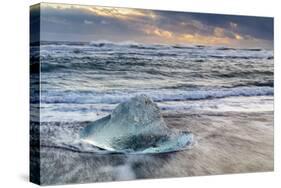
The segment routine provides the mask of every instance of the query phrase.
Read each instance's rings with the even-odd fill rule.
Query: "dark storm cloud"
[[[179,32],[184,31],[185,28],[188,31],[198,32],[204,34],[212,34],[212,27],[220,27],[228,30],[237,32],[242,35],[248,35],[256,38],[268,40],[273,40],[273,18],[265,17],[241,16],[228,15],[214,14],[190,13],[177,12],[169,11],[157,11],[157,13],[160,17],[156,23],[172,30]],[[181,23],[187,22],[188,23],[192,22],[197,21],[197,23],[200,23],[205,26],[200,28],[194,24],[188,24],[182,27]],[[237,24],[237,27],[234,29],[232,24]],[[182,29],[176,28],[175,25],[179,26]],[[232,35],[229,33],[230,37]]]
[[[273,18],[260,17],[246,16],[221,15],[217,14],[201,14],[191,13],[190,15],[192,19],[195,19],[205,24],[211,25],[224,28],[233,29],[230,23],[234,23],[238,25],[236,29],[240,34],[254,36],[252,37],[268,40],[273,40]]]
[[[116,8],[90,6],[62,5],[56,5],[44,3],[41,9],[41,27],[43,40],[70,40],[77,41],[106,40],[121,41],[132,40],[140,42],[159,42],[176,43],[180,42],[191,43],[198,43],[220,45],[218,44],[243,46],[252,45],[263,45],[272,46],[273,42],[273,18],[225,15],[211,14],[189,13],[169,11],[160,11],[136,9]]]
[[[75,36],[83,35],[102,36],[106,36],[115,35],[121,37],[127,37],[133,34],[141,34],[140,32],[126,23],[115,18],[99,16],[81,9],[66,9],[58,10],[54,8],[48,7],[50,8],[45,8],[42,14],[41,23],[42,31],[48,33],[53,33],[72,34]],[[75,40],[80,40],[78,39],[72,39]]]

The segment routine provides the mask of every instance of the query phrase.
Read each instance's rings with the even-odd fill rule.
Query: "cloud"
[[[224,29],[219,27],[215,27],[214,30],[214,35],[217,37],[223,37],[224,35]]]
[[[175,43],[194,43],[210,45],[231,45],[235,46],[258,45],[264,45],[272,46],[273,42],[273,18],[260,17],[238,16],[211,14],[189,13],[170,11],[158,11],[138,9],[118,8],[91,6],[67,5],[53,4],[43,3],[41,8],[42,16],[42,38],[48,40],[85,40],[87,41],[103,39],[116,41],[129,40],[140,42]],[[53,33],[57,33],[57,36]]]
[[[105,25],[110,23],[104,20],[100,20],[102,21],[100,23]]]
[[[93,24],[93,22],[88,20],[84,20],[84,24],[88,25]]]
[[[236,29],[238,26],[238,24],[233,22],[230,22],[229,24],[231,29]]]
[[[160,37],[167,38],[171,38],[173,35],[173,33],[169,31],[161,29],[162,28],[152,27],[150,26],[146,28],[145,27],[144,32],[149,35],[154,35]]]
[[[216,14],[206,14],[192,13],[191,12],[190,17],[199,21],[204,24],[211,25],[215,27],[219,27],[226,28],[231,30],[236,29],[236,31],[240,33],[240,35],[250,35],[256,38],[268,40],[273,40],[273,18],[265,17],[243,16],[224,15]]]

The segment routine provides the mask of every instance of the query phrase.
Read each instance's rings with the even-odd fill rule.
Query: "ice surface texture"
[[[82,141],[89,143],[98,147],[112,152],[125,153],[159,153],[176,151],[188,148],[193,144],[193,135],[189,132],[184,132],[177,130],[172,130],[167,127],[161,115],[159,107],[146,95],[139,95],[127,101],[120,104],[113,110],[112,114],[91,123],[87,127],[82,130],[80,134]]]

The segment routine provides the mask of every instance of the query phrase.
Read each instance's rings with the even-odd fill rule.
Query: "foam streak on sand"
[[[40,48],[31,48],[31,58],[36,58],[40,49],[41,84],[40,115],[41,172],[48,175],[41,178],[42,184],[70,183],[121,180],[127,179],[177,177],[199,175],[269,171],[273,170],[273,107],[274,97],[273,64],[274,58],[272,49],[242,49],[223,47],[187,45],[177,44],[173,45],[143,44],[131,42],[118,43],[107,41],[95,41],[90,43],[78,42],[41,42]],[[80,134],[91,122],[108,117],[120,103],[127,101],[131,98],[144,93],[153,100],[159,107],[168,129],[184,132],[192,132],[197,142],[190,150],[183,150],[158,154],[139,154],[135,155],[105,151],[111,149],[117,148],[107,144],[100,148],[96,146],[101,144],[100,139],[90,143],[80,141]],[[143,145],[135,145],[128,139],[122,139],[118,146],[134,145],[137,149]],[[35,61],[31,66],[31,70],[39,67]],[[31,103],[37,103],[39,98],[31,98]],[[39,129],[34,122],[30,129]],[[131,138],[143,139],[143,136]],[[176,134],[175,138],[182,138]]]
[[[164,113],[164,119],[169,127],[174,129],[189,130],[195,134],[198,143],[190,150],[185,150],[178,152],[154,155],[126,155],[122,154],[106,155],[102,151],[87,153],[89,152],[74,152],[66,148],[72,142],[66,138],[72,137],[79,138],[79,131],[87,126],[87,122],[80,122],[66,123],[60,122],[42,123],[42,145],[51,142],[58,144],[60,143],[61,147],[47,147],[41,146],[41,155],[42,173],[50,175],[41,177],[44,185],[58,182],[63,183],[71,183],[120,180],[139,178],[164,178],[172,175],[176,177],[235,173],[256,172],[273,171],[273,111],[270,112],[234,112],[220,113],[216,112],[200,113]],[[122,176],[117,175],[122,172]],[[60,166],[59,170],[56,166]]]

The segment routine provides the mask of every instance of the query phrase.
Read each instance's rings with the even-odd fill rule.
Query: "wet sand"
[[[106,181],[116,181],[137,179],[156,178],[179,177],[223,174],[272,171],[274,169],[273,140],[273,111],[268,112],[247,112],[201,113],[197,112],[193,114],[175,113],[163,114],[165,120],[168,126],[172,128],[191,131],[195,135],[196,143],[192,149],[172,153],[148,155],[132,155],[110,154],[102,155],[90,153],[81,153],[59,148],[41,147],[41,184],[50,184],[83,183]]]
[[[176,156],[177,159],[184,156],[186,162],[183,163],[177,167],[178,169],[186,172],[186,175],[205,175],[231,173],[257,172],[264,171],[272,171],[274,159],[273,158],[273,112],[267,112],[263,113],[223,113],[225,114],[214,113],[198,115],[199,114],[189,115],[168,115],[166,119],[168,124],[181,129],[183,125],[187,125],[188,129],[195,134],[195,138],[197,138],[197,143],[194,148],[189,151],[183,153]]]

